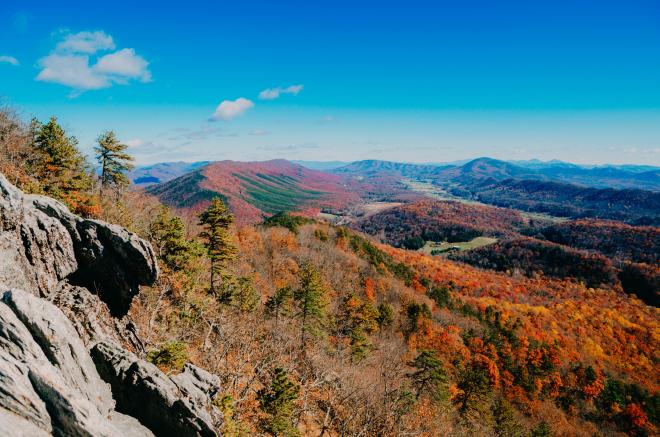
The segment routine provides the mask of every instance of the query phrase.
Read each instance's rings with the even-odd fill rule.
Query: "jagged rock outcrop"
[[[83,219],[70,213],[63,204],[47,197],[24,194],[0,175],[0,435],[23,436],[55,435],[60,436],[215,436],[222,422],[222,415],[211,403],[219,388],[218,378],[192,365],[186,365],[184,372],[171,377],[123,347],[141,354],[144,348],[135,328],[126,315],[131,300],[139,291],[139,285],[152,283],[158,275],[156,259],[150,245],[125,229],[99,221]]]
[[[203,370],[187,364],[183,373],[170,378],[152,364],[139,359],[133,354],[110,342],[101,342],[92,347],[91,354],[102,377],[111,384],[117,403],[117,410],[134,416],[156,433],[162,435],[190,435],[191,429],[199,436],[216,436],[213,426],[218,419],[217,410],[208,404],[208,399],[219,390],[219,381]]]
[[[21,289],[34,290],[46,296],[58,290],[58,284],[66,278],[71,284],[83,286],[97,294],[107,305],[113,315],[120,316],[126,314],[132,300],[139,290],[139,285],[153,282],[157,276],[157,262],[151,246],[132,233],[120,227],[99,221],[81,218],[69,212],[63,204],[49,197],[23,194],[0,174],[0,258],[5,260],[0,267],[0,282],[10,282]]]
[[[101,379],[87,350],[66,316],[52,304],[29,293],[16,289],[3,291],[0,307],[0,404],[3,414],[13,418],[5,423],[16,428],[26,421],[44,433],[59,435],[94,436],[149,436],[153,434],[135,419],[116,412],[110,386]],[[6,426],[1,422],[0,431]]]

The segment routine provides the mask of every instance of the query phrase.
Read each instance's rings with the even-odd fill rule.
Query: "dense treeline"
[[[634,226],[612,221],[588,220],[577,220],[557,224],[547,227],[537,234],[550,241],[576,248],[596,251],[616,260],[626,260],[645,263],[658,263],[660,259],[660,228],[648,226]]]
[[[604,286],[613,286],[618,284],[617,272],[610,260],[604,256],[598,254],[581,251],[557,244],[530,238],[517,238],[510,240],[502,241],[488,246],[460,253],[450,254],[451,259],[461,261],[479,267],[514,273],[521,273],[529,276],[540,274],[560,278],[573,278],[591,287]]]
[[[655,348],[650,332],[656,322],[649,309],[610,290],[589,291],[581,284],[544,279],[520,280],[405,251],[381,247],[348,230],[282,216],[265,227],[244,227],[236,233],[237,258],[226,270],[231,286],[210,296],[204,279],[204,259],[194,259],[183,269],[170,272],[168,283],[142,293],[131,313],[140,327],[150,333],[150,344],[170,349],[173,336],[190,358],[223,376],[227,390],[218,403],[233,419],[228,426],[247,434],[259,431],[275,435],[336,433],[377,435],[424,434],[433,435],[496,434],[537,435],[543,431],[560,435],[591,435],[599,429],[614,429],[640,435],[651,432],[657,420],[655,387],[634,376],[654,371],[651,363],[643,364]],[[619,311],[589,313],[590,322],[577,327],[572,319],[610,304]],[[645,312],[650,316],[632,332],[628,321]],[[606,333],[599,330],[600,323],[609,323],[615,331]],[[274,393],[281,393],[281,410],[275,407]],[[160,361],[169,371],[177,362]],[[636,369],[627,367],[631,361],[641,363]],[[614,353],[605,359],[602,348]],[[294,232],[277,224],[293,225]]]
[[[361,220],[355,227],[368,234],[380,237],[383,241],[396,247],[404,247],[410,249],[417,249],[423,246],[426,241],[446,241],[451,242],[468,241],[476,237],[484,235],[493,235],[497,236],[514,234],[515,230],[525,226],[525,222],[520,214],[516,211],[479,205],[470,205],[458,202],[451,202],[426,199],[412,203],[389,209]]]
[[[623,189],[625,190],[589,188],[576,185],[546,181],[509,179],[500,182],[492,180],[477,181],[451,189],[458,196],[475,198],[482,202],[502,207],[545,213],[559,217],[582,218],[595,218],[621,221],[635,225],[645,225],[656,226],[660,225],[660,193],[635,189]]]

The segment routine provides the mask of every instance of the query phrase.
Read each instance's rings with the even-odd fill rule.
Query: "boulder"
[[[84,219],[71,213],[63,204],[53,199],[43,196],[25,194],[9,183],[4,176],[0,174],[0,259],[5,260],[0,265],[0,282],[27,290],[35,290],[45,296],[59,289],[58,283],[65,279],[74,285],[82,286],[95,292],[107,305],[112,314],[119,317],[125,315],[133,298],[139,291],[139,285],[154,283],[158,273],[156,258],[151,246],[136,235],[118,226],[96,220]]]
[[[117,405],[117,411],[133,416],[159,436],[217,436],[215,429],[221,424],[222,417],[220,413],[211,403],[212,398],[219,389],[218,380],[206,372],[193,366],[188,366],[185,372],[176,377],[170,378],[154,365],[143,360],[111,342],[101,342],[92,347],[91,354],[101,377],[110,383]]]
[[[86,349],[66,316],[52,304],[29,293],[16,289],[3,291],[0,306],[0,397],[0,412],[9,420],[0,422],[0,430],[6,435],[26,421],[32,425],[23,429],[39,429],[34,435],[42,434],[117,437],[126,435],[149,436],[153,434],[136,420],[122,415],[114,410],[114,402],[109,386],[100,377]]]

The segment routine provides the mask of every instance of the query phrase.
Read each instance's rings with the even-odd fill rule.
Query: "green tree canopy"
[[[189,263],[194,258],[201,255],[201,249],[198,243],[187,240],[185,236],[185,228],[183,222],[179,217],[173,215],[168,207],[162,206],[156,219],[149,227],[150,239],[156,251],[158,256],[165,265],[175,271],[183,270]]]
[[[459,376],[459,380],[457,385],[461,392],[455,397],[454,401],[458,407],[458,411],[464,419],[473,418],[488,412],[487,404],[491,393],[490,379],[486,369],[475,363],[467,365],[463,370]]]
[[[442,361],[438,358],[436,350],[422,350],[417,356],[409,365],[415,369],[409,376],[416,391],[416,396],[418,399],[425,394],[429,396],[433,401],[438,402],[448,399],[448,391],[447,378]]]
[[[293,421],[294,409],[294,403],[297,398],[300,388],[299,386],[290,381],[286,373],[283,369],[278,367],[274,371],[270,385],[258,391],[257,396],[260,405],[260,409],[267,415],[261,422],[261,429],[275,436],[298,436],[299,434]]]
[[[30,127],[34,137],[34,146],[38,156],[34,164],[34,172],[44,191],[48,195],[64,202],[75,212],[85,215],[93,215],[93,200],[87,192],[92,186],[92,180],[87,161],[77,148],[78,141],[74,136],[67,136],[65,131],[58,123],[56,117],[51,117],[48,123],[42,124],[34,119]]]
[[[230,212],[220,198],[216,197],[212,201],[209,207],[199,215],[199,223],[204,226],[204,230],[200,235],[204,240],[204,246],[206,247],[211,264],[210,289],[212,293],[216,292],[218,285],[224,282],[225,269],[228,262],[235,258],[237,251],[230,234],[228,230],[234,220],[234,216]]]
[[[111,188],[119,189],[124,188],[130,184],[129,180],[126,173],[134,168],[132,161],[135,159],[124,151],[129,147],[120,142],[113,131],[107,131],[100,135],[97,140],[98,146],[95,147],[96,157],[101,167],[100,181],[102,189]]]
[[[300,271],[299,276],[300,283],[298,288],[294,292],[294,300],[298,309],[297,317],[301,320],[301,349],[305,348],[304,347],[307,335],[318,336],[324,332],[327,318],[326,311],[326,307],[327,303],[325,294],[325,290],[318,271],[311,263],[306,263]]]
[[[293,295],[293,291],[291,287],[286,286],[280,288],[271,296],[267,299],[265,306],[267,315],[276,319],[276,326],[279,322],[279,316],[287,316],[291,315],[291,307]]]

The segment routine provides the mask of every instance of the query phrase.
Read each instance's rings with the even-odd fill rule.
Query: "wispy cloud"
[[[304,86],[301,84],[297,85],[293,85],[286,87],[279,87],[266,89],[260,92],[258,98],[262,100],[273,100],[279,98],[283,94],[288,94],[297,95],[303,90]]]
[[[0,55],[0,63],[6,63],[14,66],[18,66],[19,65],[19,61],[14,57],[6,55],[2,55],[1,57]]]
[[[109,35],[102,31],[89,32],[88,30],[73,34],[66,34],[62,40],[55,46],[55,51],[60,52],[80,53],[89,54],[93,54],[99,51],[111,50],[115,49],[115,44],[113,38]]]
[[[223,120],[227,121],[244,114],[248,110],[254,106],[254,104],[251,100],[241,97],[233,101],[231,100],[224,100],[219,104],[211,118],[211,120]]]
[[[257,150],[271,152],[295,152],[303,150],[315,149],[319,149],[320,147],[317,143],[313,142],[307,142],[299,144],[279,145],[269,145],[261,146],[257,147]]]
[[[113,38],[109,35],[102,31],[89,32],[85,31],[73,34],[65,34],[48,56],[42,58],[39,62],[41,69],[35,80],[60,84],[72,88],[74,96],[84,91],[107,88],[115,84],[127,84],[134,79],[143,82],[151,81],[151,73],[148,69],[148,62],[131,48],[126,48],[114,51],[116,47]],[[113,51],[102,55],[101,52]]]
[[[319,119],[319,123],[322,124],[328,124],[336,122],[337,120],[334,116],[330,115],[326,115]]]
[[[131,148],[137,148],[145,145],[146,143],[145,141],[139,138],[135,138],[125,141],[124,144],[125,144]]]
[[[249,132],[249,135],[258,136],[265,136],[270,134],[270,132],[262,129],[256,129]]]

